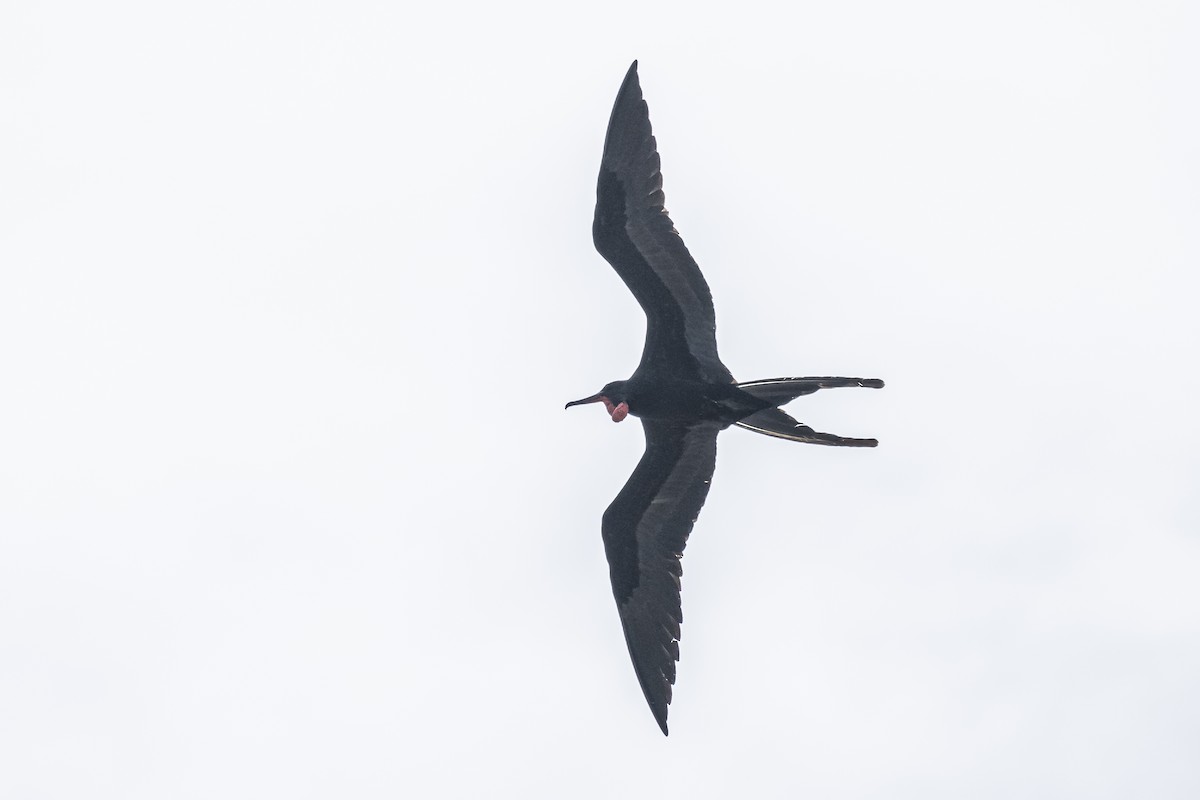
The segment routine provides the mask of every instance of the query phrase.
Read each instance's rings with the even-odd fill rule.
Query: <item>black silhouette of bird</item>
[[[838,446],[875,447],[877,440],[846,438],[816,431],[796,421],[777,406],[826,387],[883,387],[882,380],[834,377],[779,378],[738,383],[717,355],[713,301],[708,285],[665,211],[659,158],[634,61],[621,85],[608,125],[598,182],[593,234],[595,246],[632,292],[648,318],[642,361],[630,379],[609,383],[596,394],[565,406],[602,402],[615,423],[631,414],[642,419],[646,450],[628,481],[602,517],[602,533],[612,586],[631,659],[645,698],[664,735],[679,655],[681,564],[685,543],[708,493],[715,466],[717,433],[732,425],[792,441]]]

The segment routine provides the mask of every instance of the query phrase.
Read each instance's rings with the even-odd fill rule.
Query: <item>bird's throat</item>
[[[629,408],[626,402],[622,402],[614,406],[610,400],[603,398],[604,405],[611,417],[613,422],[620,422],[628,416],[629,412]]]

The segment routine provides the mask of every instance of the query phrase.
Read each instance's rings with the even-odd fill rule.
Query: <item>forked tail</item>
[[[876,439],[861,439],[845,437],[819,432],[798,422],[780,408],[769,408],[757,412],[736,422],[737,426],[767,435],[794,441],[832,446],[861,447],[875,447],[878,443]],[[755,397],[778,405],[782,405],[798,397],[813,393],[824,388],[858,387],[883,388],[883,380],[839,377],[802,377],[769,379],[740,383],[738,387]]]

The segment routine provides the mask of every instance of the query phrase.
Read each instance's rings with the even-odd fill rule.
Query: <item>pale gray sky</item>
[[[396,3],[32,3],[0,14],[0,797],[15,798],[512,797],[1189,798],[1200,796],[1200,449],[1197,288],[1200,259],[1200,13],[1194,3],[1011,3],[591,4],[441,4],[419,12]],[[608,583],[599,519],[641,454],[639,423],[561,406],[633,371],[644,325],[634,300],[590,244],[591,207],[605,124],[624,71],[636,57],[662,155],[668,209],[714,290],[723,359],[740,379],[835,373],[885,378],[885,391],[825,391],[788,407],[819,430],[880,439],[876,451],[808,447],[732,430],[723,434],[712,492],[684,558],[685,630],[669,740],[659,734],[633,677]]]

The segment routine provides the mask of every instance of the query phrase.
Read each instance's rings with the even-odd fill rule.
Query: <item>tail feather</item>
[[[847,378],[843,377],[801,377],[799,378],[779,378],[758,380],[737,384],[739,388],[757,398],[770,402],[775,405],[782,405],[798,397],[826,388],[858,387],[875,388],[883,388],[884,382],[879,379]]]
[[[842,437],[826,433],[818,432],[811,428],[798,422],[785,412],[777,408],[769,408],[757,412],[736,422],[737,426],[766,435],[793,441],[833,446],[860,447],[875,447],[878,443],[876,439],[861,439]]]

